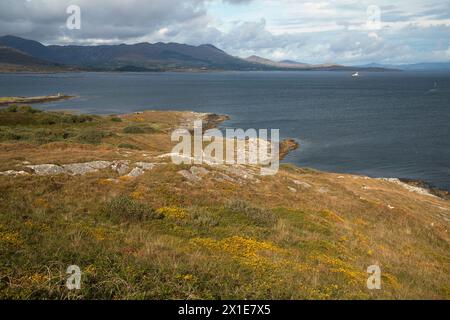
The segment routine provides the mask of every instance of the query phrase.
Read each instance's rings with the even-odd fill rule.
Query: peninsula
[[[221,117],[191,112],[149,111],[125,115],[94,116],[42,111],[23,106],[0,108],[0,269],[2,273],[0,295],[2,299],[213,299],[448,299],[450,201],[432,194],[419,186],[410,186],[397,179],[377,179],[364,176],[324,172],[283,163],[275,176],[260,176],[258,167],[251,165],[176,165],[170,160],[172,130],[198,119],[212,119],[215,125]],[[68,291],[65,285],[67,267],[76,264],[82,272],[81,290]],[[376,264],[381,267],[381,290],[367,289],[368,267]],[[295,141],[288,141],[283,150],[295,148]]]

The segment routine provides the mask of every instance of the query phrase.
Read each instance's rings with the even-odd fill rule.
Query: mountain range
[[[274,61],[256,56],[252,56],[245,59],[233,56],[210,44],[195,46],[176,43],[147,43],[89,46],[67,45],[44,45],[39,42],[9,35],[0,37],[0,72],[37,71],[43,72],[83,70],[88,71],[184,71],[223,70],[262,71],[267,70],[327,70],[338,71],[342,70],[353,71],[383,71],[398,67],[373,64],[364,66],[344,66],[336,64],[311,64],[298,62],[290,60]]]

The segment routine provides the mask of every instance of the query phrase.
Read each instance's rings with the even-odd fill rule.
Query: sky
[[[396,64],[426,62],[450,62],[450,0],[359,0],[193,0],[0,0],[0,35],[10,34],[39,41],[45,44],[109,44],[147,42],[176,42],[197,45],[209,43],[233,55],[243,57],[256,55],[275,60],[294,60],[307,63],[337,63],[351,65],[371,63]],[[80,7],[80,29],[68,29],[66,20],[74,16],[66,11],[71,4]]]

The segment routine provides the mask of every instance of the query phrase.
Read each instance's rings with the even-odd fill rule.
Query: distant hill
[[[257,63],[277,68],[299,69],[312,67],[308,64],[299,63],[294,61],[288,60],[278,62],[254,55],[251,56],[245,59],[246,60],[250,62]]]
[[[279,63],[290,65],[301,66],[308,66],[309,64],[299,62],[291,60],[281,60],[283,61],[279,61]]]
[[[281,70],[288,70],[323,71],[365,71],[385,71],[387,68],[375,67],[359,67],[345,66],[331,63],[327,64],[312,64],[302,63],[291,60],[283,60],[279,62],[253,55],[245,59],[253,63],[257,63],[272,67]]]
[[[401,69],[406,70],[424,71],[426,70],[433,71],[450,71],[450,63],[419,63],[415,64],[403,65],[397,66]]]
[[[401,70],[410,71],[450,71],[450,63],[441,62],[443,63],[427,63],[405,64],[400,64],[396,65],[392,64],[386,64],[372,63],[364,65],[356,66],[354,67],[361,68],[384,68]]]
[[[57,68],[71,70],[75,69],[92,70],[145,72],[154,71],[168,71],[223,70],[261,71],[280,70],[317,70],[344,71],[361,70],[361,67],[350,67],[333,64],[318,64],[314,65],[288,60],[278,62],[256,56],[252,56],[246,59],[242,59],[228,54],[222,50],[210,44],[197,46],[175,43],[147,43],[91,46],[79,46],[71,45],[67,46],[55,45],[46,46],[38,42],[13,36],[2,36],[0,40],[0,46],[16,50],[0,53],[2,60],[17,60],[16,67],[34,65],[35,69]],[[369,71],[383,71],[383,68],[368,68],[362,69]]]
[[[30,55],[15,49],[7,47],[0,47],[0,71],[7,72],[22,72],[26,71],[30,72],[39,71],[64,71],[69,69],[58,64],[39,59]]]

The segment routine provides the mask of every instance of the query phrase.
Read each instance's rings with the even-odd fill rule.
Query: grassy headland
[[[57,94],[55,95],[40,96],[30,97],[0,97],[0,106],[8,105],[21,104],[28,104],[41,103],[57,101],[66,100],[74,98],[74,96],[67,95],[63,94]]]
[[[97,116],[38,111],[29,107],[11,107],[0,110],[0,297],[12,299],[215,299],[379,299],[418,298],[449,299],[449,201],[406,186],[397,182],[352,175],[320,172],[285,164],[276,176],[258,176],[258,168],[251,166],[228,167],[201,165],[176,165],[161,155],[169,152],[174,144],[169,140],[172,130],[202,115],[189,112],[149,112],[118,116]],[[76,264],[83,271],[81,290],[69,291],[65,286],[67,266]],[[378,263],[382,272],[382,290],[367,290],[367,267]],[[52,164],[48,167],[34,167],[42,164]],[[84,174],[75,174],[81,168]]]

